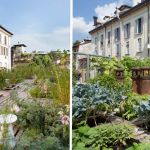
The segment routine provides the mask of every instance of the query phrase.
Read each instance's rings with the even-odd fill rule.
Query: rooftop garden
[[[25,64],[21,64],[14,68],[10,71],[2,70],[0,72],[0,85],[1,101],[0,106],[1,108],[0,115],[9,114],[13,114],[17,116],[17,120],[12,124],[13,129],[14,137],[10,136],[7,122],[1,125],[0,138],[0,149],[4,150],[5,149],[22,150],[26,149],[27,150],[52,150],[56,149],[61,150],[65,150],[69,149],[69,118],[70,84],[70,72],[66,64],[67,64],[69,55],[66,52],[54,54],[50,53],[47,55],[35,55],[29,63]],[[3,92],[8,92],[10,96],[3,103],[3,99],[5,99]],[[13,146],[12,141],[16,142]],[[55,62],[59,59],[59,63]]]
[[[86,81],[86,83],[78,83],[76,77],[73,82],[74,86],[73,87],[73,149],[76,150],[80,149],[83,150],[137,150],[143,150],[150,149],[150,138],[149,134],[150,124],[149,112],[150,102],[150,97],[148,92],[143,94],[139,93],[134,90],[134,85],[138,90],[138,85],[136,81],[133,77],[133,68],[137,69],[150,67],[150,59],[148,58],[141,60],[133,58],[127,57],[120,61],[115,58],[110,59],[102,58],[94,58],[94,57],[90,59],[92,62],[91,69],[96,68],[98,72],[96,77],[92,79]],[[142,84],[150,80],[150,76],[146,69],[142,75],[141,73],[136,76],[136,80],[142,80]],[[117,70],[121,76],[118,77]],[[143,79],[142,78],[145,74],[146,78]],[[139,78],[140,74],[142,77]],[[74,78],[76,75],[74,73]]]

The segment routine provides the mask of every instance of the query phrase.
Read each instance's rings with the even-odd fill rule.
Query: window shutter
[[[126,38],[126,25],[124,25],[124,38]]]
[[[135,34],[137,34],[138,22],[138,20],[136,20],[135,23]]]
[[[141,19],[141,33],[143,33],[144,21],[143,16]]]
[[[129,24],[129,29],[128,33],[129,31],[128,35],[129,33],[129,38],[130,38],[131,26],[130,22]]]

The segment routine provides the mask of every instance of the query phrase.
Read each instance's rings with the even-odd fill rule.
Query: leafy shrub
[[[108,148],[112,146],[122,146],[127,144],[127,140],[131,139],[134,137],[133,134],[133,129],[132,125],[126,123],[123,123],[119,124],[103,124],[94,128],[91,128],[86,125],[84,126],[82,126],[75,130],[73,130],[73,149],[76,149],[76,146],[80,146],[79,145],[86,148],[86,147],[91,148],[98,148],[96,149],[104,148],[104,147]]]
[[[64,107],[54,107],[53,105],[49,106],[44,106],[36,101],[34,101],[29,103],[25,102],[18,102],[18,106],[20,107],[21,111],[20,111],[16,114],[18,118],[17,122],[20,127],[24,130],[26,131],[30,130],[30,131],[33,130],[33,135],[29,135],[29,141],[31,136],[31,141],[34,141],[34,139],[38,140],[38,138],[33,138],[38,136],[40,136],[40,140],[42,138],[44,139],[50,136],[58,138],[60,142],[64,144],[64,146],[68,146],[69,140],[69,131],[67,125],[63,125],[61,121],[60,115],[58,113],[59,111],[63,111],[66,115],[67,113]],[[28,133],[29,134],[31,132],[28,132]],[[28,135],[26,136],[27,138],[28,136]]]
[[[45,137],[41,134],[37,133],[37,131],[33,129],[29,129],[31,130],[26,130],[21,137],[21,138],[18,142],[16,146],[15,150],[25,150],[23,149],[30,150],[54,150],[56,149],[61,150],[65,150],[66,148],[61,144],[60,140],[56,137],[49,137],[51,136]]]
[[[110,109],[107,111],[112,111],[117,107],[118,107],[121,101],[126,99],[126,96],[122,95],[125,93],[122,91],[109,90],[103,86],[100,86],[98,82],[97,84],[81,84],[74,86],[73,95],[73,116],[74,118],[87,117],[93,110],[96,114],[97,109],[100,110],[106,111],[107,109],[108,108]],[[106,107],[102,107],[104,106],[108,106]],[[107,107],[109,106],[111,107]]]
[[[144,101],[140,102],[139,106],[136,107],[136,110],[138,114],[138,117],[141,118],[139,119],[143,121],[143,124],[144,122],[147,127],[150,127],[150,116],[149,118],[150,114],[150,96],[148,101]]]
[[[146,101],[148,100],[148,96],[146,95],[141,95],[134,93],[130,93],[126,96],[128,97],[125,101],[121,102],[119,107],[120,111],[121,114],[123,118],[130,120],[135,118],[136,116],[137,118],[137,112],[135,111],[135,107],[137,107],[142,101]]]
[[[114,70],[121,66],[121,63],[115,58],[111,58],[111,59],[100,57],[102,58],[94,57],[91,59],[92,63],[92,67],[95,67],[99,69],[100,67],[100,69],[104,69],[104,74],[108,74],[106,75],[114,73]]]
[[[136,144],[136,143],[131,147],[126,150],[149,150],[150,148],[150,143],[144,143]]]
[[[35,87],[31,89],[30,89],[29,93],[30,93],[32,97],[37,98],[51,98],[51,94],[48,92],[49,93],[44,93],[43,89],[41,89],[41,88],[37,86]]]
[[[6,85],[5,78],[6,80],[6,71],[2,70],[0,70],[0,89],[3,89]]]
[[[91,111],[96,109],[98,105],[106,103],[107,104],[111,104],[112,102],[112,100],[109,92],[106,88],[102,87],[97,84],[92,85],[90,84],[79,84],[74,87],[73,94],[73,117],[79,118],[80,117],[84,116],[88,117],[87,116]]]

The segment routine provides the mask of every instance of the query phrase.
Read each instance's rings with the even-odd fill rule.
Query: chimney
[[[133,0],[132,3],[133,1],[133,6],[135,6],[144,1],[145,0]]]
[[[93,15],[94,25],[95,26],[98,24],[97,19],[98,21],[98,17],[94,16]]]

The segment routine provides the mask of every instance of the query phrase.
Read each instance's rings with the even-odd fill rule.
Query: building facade
[[[4,27],[0,26],[0,69],[4,68],[7,69],[11,69],[11,38],[13,34],[6,29]]]
[[[133,57],[142,58],[149,57],[150,55],[150,0],[133,0],[133,7],[132,7],[125,5],[120,6],[115,12],[116,16],[105,16],[104,18],[105,22],[101,23],[97,21],[98,17],[94,17],[94,24],[95,28],[89,32],[91,36],[92,42],[92,49],[94,49],[96,54],[109,57],[109,56],[114,57],[118,57],[116,58],[121,59],[125,56],[129,56]]]
[[[12,46],[11,49],[11,50],[13,54],[12,59],[13,57],[13,62],[21,60],[22,56],[23,53],[24,55],[26,51],[26,47],[28,47],[24,44],[18,44],[20,43],[17,44]]]

